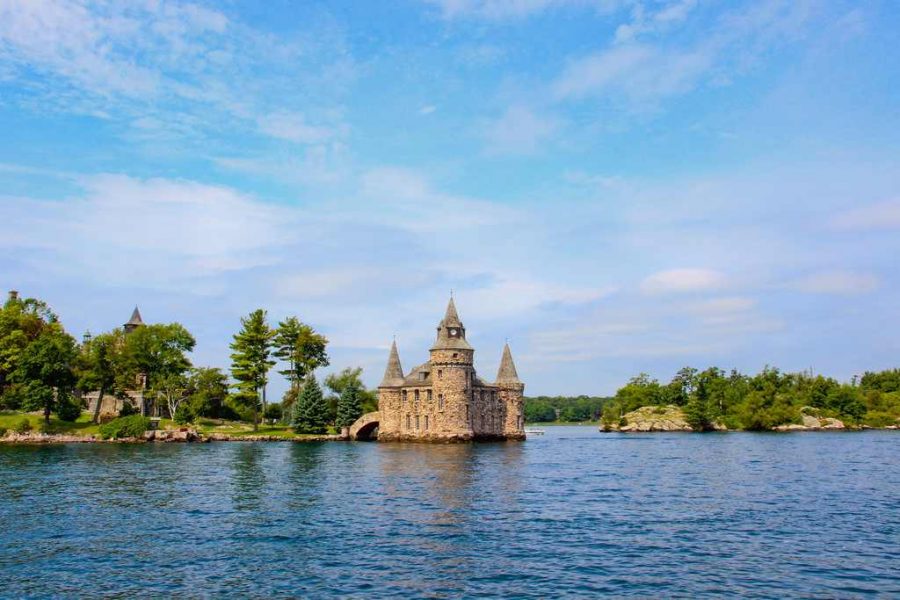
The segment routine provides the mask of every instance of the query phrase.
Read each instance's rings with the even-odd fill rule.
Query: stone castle
[[[379,440],[391,441],[398,440],[442,442],[480,440],[520,440],[525,438],[523,403],[524,384],[519,380],[508,344],[504,348],[498,374],[495,383],[487,383],[478,376],[473,364],[474,348],[466,341],[466,331],[451,296],[444,318],[438,324],[436,341],[431,348],[429,361],[412,369],[408,376],[403,374],[396,343],[392,345],[383,381],[378,388],[379,406],[377,417],[377,436]]]

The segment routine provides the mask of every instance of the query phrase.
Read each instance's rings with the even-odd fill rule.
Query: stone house
[[[497,378],[493,383],[486,382],[478,376],[474,366],[474,349],[466,339],[466,331],[451,296],[444,318],[438,324],[436,341],[430,349],[430,360],[412,369],[407,376],[403,374],[396,342],[392,344],[384,377],[379,387],[378,439],[422,441],[519,440],[524,439],[523,383],[519,380],[508,344],[504,348]]]

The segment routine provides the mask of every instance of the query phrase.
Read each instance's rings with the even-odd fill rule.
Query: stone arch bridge
[[[380,416],[379,410],[362,415],[350,428],[349,433],[350,439],[354,440],[365,441],[376,439]]]

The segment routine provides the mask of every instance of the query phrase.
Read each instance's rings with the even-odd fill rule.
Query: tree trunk
[[[258,431],[258,406],[259,402],[255,402],[253,408],[253,428],[254,432]],[[257,388],[257,397],[259,400],[259,388]]]
[[[105,392],[104,387],[103,389],[102,385],[98,392],[98,397],[93,411],[92,418],[92,422],[96,424],[99,423],[99,417]]]
[[[266,390],[266,386],[264,383],[262,390],[262,405],[263,419],[265,419],[266,410],[267,410]]]
[[[45,423],[49,426],[50,422],[51,408],[51,404],[47,403],[44,408],[44,417]]]

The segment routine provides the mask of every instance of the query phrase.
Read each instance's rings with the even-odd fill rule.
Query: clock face
[[[449,331],[451,336],[456,336],[457,334],[457,329],[453,328],[452,327]]]

